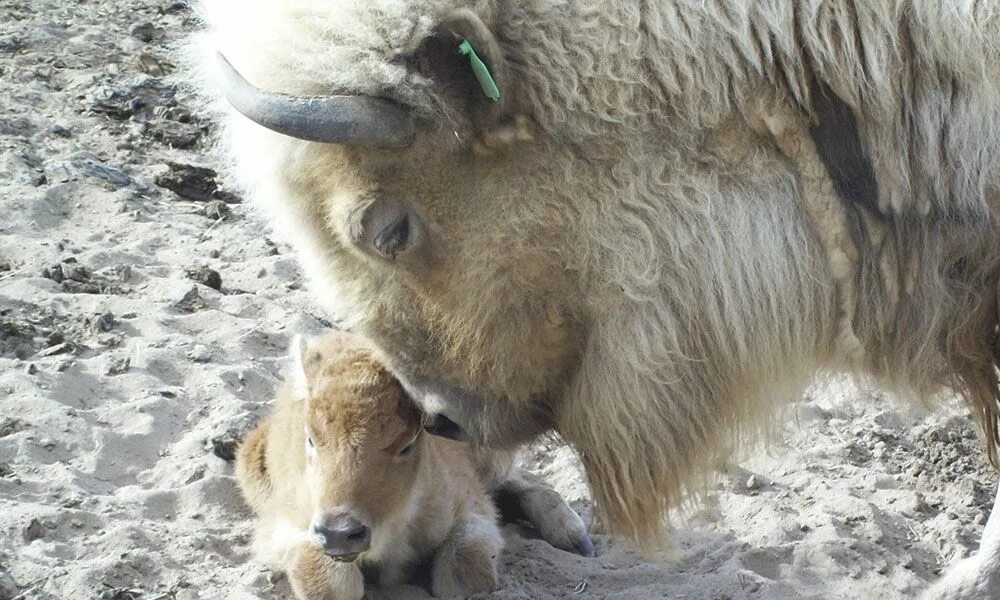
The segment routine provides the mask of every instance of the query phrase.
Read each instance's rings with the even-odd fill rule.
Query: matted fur
[[[393,350],[392,365],[478,392],[487,400],[476,426],[487,444],[510,442],[514,433],[497,428],[501,418],[538,410],[582,453],[599,511],[610,529],[649,542],[662,532],[662,516],[717,459],[720,448],[753,438],[775,404],[798,395],[818,370],[849,370],[928,403],[951,391],[965,396],[993,454],[997,441],[997,301],[1000,266],[998,178],[1000,174],[1000,1],[996,0],[556,0],[459,2],[439,0],[286,0],[230,2],[208,2],[209,48],[219,47],[258,86],[291,93],[371,93],[412,105],[426,126],[413,149],[399,152],[399,177],[387,181],[368,168],[374,155],[282,138],[226,111],[224,140],[253,196],[295,244],[320,299],[346,323]],[[506,104],[535,123],[534,141],[498,157],[472,157],[476,128],[450,91],[403,61],[458,5],[472,9],[493,33],[503,51]],[[822,168],[810,154],[789,155],[789,145],[759,126],[761,98],[789,116],[800,140],[812,114],[812,81],[821,80],[852,108],[878,183],[878,206],[839,205],[857,255],[839,275],[824,221],[802,175]],[[350,244],[343,225],[355,209],[382,192],[404,197],[427,219],[447,259],[430,274],[378,263]],[[849,349],[837,342],[851,330],[862,347]],[[840,299],[849,280],[849,307]]]

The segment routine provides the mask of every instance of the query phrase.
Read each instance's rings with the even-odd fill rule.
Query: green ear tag
[[[468,40],[463,40],[459,47],[459,53],[469,56],[471,67],[475,76],[478,81],[485,96],[495,102],[499,100],[500,96],[500,91],[487,66],[478,56]]]

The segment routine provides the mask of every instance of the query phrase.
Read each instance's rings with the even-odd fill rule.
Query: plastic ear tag
[[[500,91],[487,66],[479,57],[468,40],[463,40],[459,46],[459,52],[464,55],[468,55],[470,60],[470,64],[474,74],[485,96],[495,102],[499,100],[500,96]]]

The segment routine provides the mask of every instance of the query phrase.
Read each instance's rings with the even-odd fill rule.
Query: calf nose
[[[371,529],[353,517],[341,516],[312,524],[313,532],[321,539],[325,553],[337,560],[351,561],[355,559],[358,554],[369,549],[371,542]]]
[[[466,437],[464,432],[460,426],[442,413],[436,413],[428,416],[424,423],[424,429],[429,433],[433,435],[460,441],[465,441]]]

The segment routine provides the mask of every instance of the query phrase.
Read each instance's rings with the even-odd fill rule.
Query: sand
[[[198,167],[221,170],[210,150],[212,129],[198,101],[176,87],[167,47],[196,28],[185,2],[134,0],[107,3],[9,0],[0,4],[0,598],[117,599],[271,598],[288,596],[288,584],[249,557],[250,515],[235,486],[231,459],[235,442],[267,409],[283,370],[289,336],[331,325],[313,302],[286,240],[271,238],[266,224],[221,179]],[[838,383],[818,389],[793,407],[771,443],[737,457],[712,477],[704,500],[673,521],[674,552],[659,559],[641,558],[629,545],[595,533],[598,556],[586,559],[553,549],[520,525],[507,525],[502,585],[494,598],[911,598],[947,564],[975,548],[996,484],[970,420],[958,408],[921,415],[881,395]],[[590,503],[584,475],[570,448],[549,439],[527,450],[524,464],[547,478],[589,519]],[[427,597],[422,589],[411,587],[382,594],[387,597]]]

